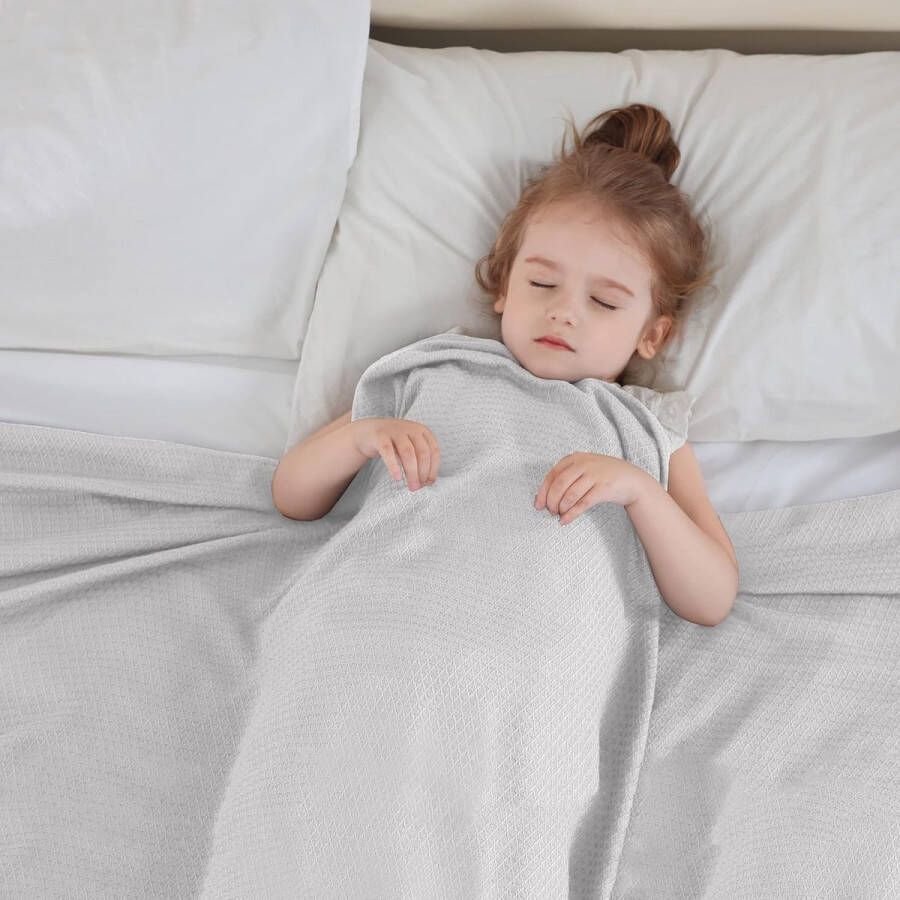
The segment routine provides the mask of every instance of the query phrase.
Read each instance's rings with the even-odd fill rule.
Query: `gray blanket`
[[[436,485],[412,493],[376,459],[366,463],[330,515],[317,522],[288,521],[271,506],[273,460],[174,444],[0,423],[0,895],[14,897],[623,898],[893,897],[900,893],[898,737],[900,733],[900,491],[789,509],[721,515],[741,561],[741,591],[730,618],[713,629],[688,623],[664,605],[626,511],[601,503],[565,527],[531,502],[548,469],[573,449],[622,456],[665,482],[678,420],[650,395],[589,379],[574,384],[531,377],[498,342],[441,335],[388,355],[365,372],[354,398],[353,417],[396,416],[425,422],[441,444],[442,464]]]

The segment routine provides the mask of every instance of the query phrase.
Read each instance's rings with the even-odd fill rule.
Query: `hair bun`
[[[625,107],[614,108],[598,115],[585,126],[581,145],[588,147],[605,144],[634,152],[648,159],[662,169],[667,182],[680,162],[680,151],[672,136],[671,126],[667,118],[655,107],[643,104],[632,104]]]

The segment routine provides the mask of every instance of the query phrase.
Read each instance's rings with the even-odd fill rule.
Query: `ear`
[[[671,329],[673,321],[671,316],[658,316],[652,324],[646,328],[636,348],[636,352],[645,359],[650,359],[655,356]]]
[[[505,306],[506,298],[506,294],[504,293],[497,298],[493,306],[495,312],[502,314]]]

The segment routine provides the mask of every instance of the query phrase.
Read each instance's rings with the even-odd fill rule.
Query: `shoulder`
[[[669,461],[668,492],[678,505],[699,528],[723,546],[728,553],[737,564],[733,546],[727,533],[707,494],[700,467],[690,443],[685,441],[683,445],[671,454]]]
[[[667,434],[670,453],[673,453],[685,443],[696,397],[686,390],[681,389],[663,392],[644,386],[629,384],[620,386],[623,391],[636,399],[658,420]]]

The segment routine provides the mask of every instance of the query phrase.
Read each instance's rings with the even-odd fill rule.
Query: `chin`
[[[570,368],[564,365],[557,365],[549,364],[545,361],[539,361],[525,367],[532,373],[540,377],[550,379],[570,381],[576,381],[583,377],[582,375],[572,372]]]

